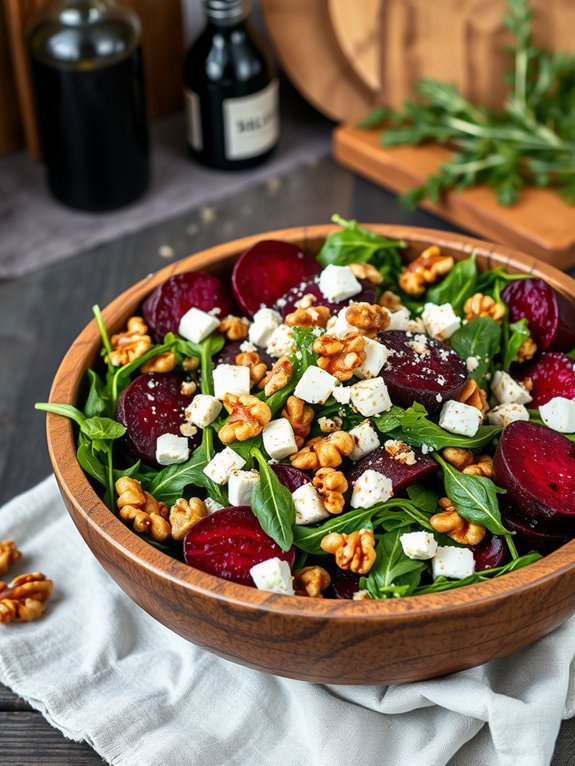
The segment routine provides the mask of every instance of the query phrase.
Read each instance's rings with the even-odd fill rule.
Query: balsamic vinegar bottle
[[[102,211],[117,208],[132,202],[145,191],[149,180],[149,151],[139,21],[134,13],[110,0],[56,0],[34,18],[28,28],[27,39],[36,94],[39,129],[49,188],[56,198],[70,207],[88,211]]]
[[[249,10],[247,0],[204,0],[207,22],[205,29],[192,45],[186,57],[184,73],[188,144],[191,155],[204,164],[219,169],[240,169],[254,166],[268,158],[277,144],[279,132],[278,99],[278,83],[274,64],[270,53],[252,29],[248,19]]]

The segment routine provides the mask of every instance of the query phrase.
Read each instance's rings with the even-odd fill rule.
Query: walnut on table
[[[0,582],[0,624],[8,624],[12,622],[28,622],[39,618],[43,614],[45,601],[49,598],[53,590],[53,582],[49,580],[41,573],[31,573],[18,576],[9,583]]]
[[[21,558],[21,554],[13,540],[4,540],[0,542],[0,577],[4,575],[10,567]]]

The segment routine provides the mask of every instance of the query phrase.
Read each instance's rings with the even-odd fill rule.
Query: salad
[[[189,272],[171,276],[151,293],[123,330],[110,336],[98,307],[93,308],[102,338],[102,360],[88,371],[82,408],[52,402],[36,408],[71,418],[77,426],[77,459],[110,510],[152,545],[204,572],[274,593],[316,598],[387,599],[442,591],[498,577],[534,561],[575,537],[575,306],[541,279],[496,268],[480,272],[474,254],[457,263],[437,246],[428,247],[410,262],[401,258],[406,245],[334,216],[341,228],[328,236],[316,257],[291,242],[261,240],[238,258],[229,283],[209,273]]]

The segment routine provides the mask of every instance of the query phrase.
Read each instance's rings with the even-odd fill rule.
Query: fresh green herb
[[[92,309],[102,340],[104,350],[107,354],[111,354],[113,349],[112,348],[101,312],[99,305],[94,305]]]
[[[105,386],[103,382],[97,374],[92,370],[88,369],[87,374],[89,385],[88,393],[84,407],[84,414],[88,417],[107,415],[111,415],[110,408],[110,404]]]
[[[426,300],[438,304],[451,303],[455,312],[461,315],[465,301],[476,292],[477,274],[477,268],[474,253],[470,257],[457,263],[444,279],[437,284],[429,288],[426,295]]]
[[[575,359],[575,347],[574,349],[567,353],[567,356],[572,359]]]
[[[392,597],[400,597],[408,595],[419,585],[421,574],[425,567],[424,562],[410,559],[403,551],[400,541],[400,537],[406,530],[398,529],[382,536],[376,547],[376,559],[367,577],[361,578],[359,588],[367,590],[373,599],[384,599]]]
[[[532,551],[531,553],[516,558],[507,564],[499,567],[478,572],[460,580],[451,580],[444,577],[438,577],[432,584],[421,586],[415,589],[412,595],[422,595],[440,592],[478,583],[492,579],[517,570],[533,563],[541,559],[541,555]]]
[[[489,317],[479,317],[470,321],[461,327],[452,335],[450,340],[452,349],[465,359],[473,356],[477,361],[477,367],[469,372],[469,376],[481,387],[485,387],[486,376],[489,371],[495,356],[499,353],[501,344],[501,328],[495,320]]]
[[[252,495],[252,510],[264,531],[285,551],[289,550],[294,540],[293,527],[295,523],[295,509],[291,493],[279,480],[276,475],[271,469],[265,457],[258,448],[253,448],[252,453],[259,466],[260,478],[254,488]]]
[[[476,291],[489,296],[501,302],[499,298],[501,292],[507,283],[521,279],[530,278],[529,274],[511,274],[506,272],[502,266],[497,268],[489,269],[481,273],[478,277],[476,287]]]
[[[508,336],[504,344],[502,369],[508,371],[511,365],[517,358],[519,350],[524,342],[530,337],[530,332],[528,327],[527,320],[523,318],[514,323],[509,324],[506,334]]]
[[[429,513],[434,513],[438,506],[440,494],[436,487],[432,486],[425,482],[420,482],[410,485],[406,488],[407,494],[409,498],[416,506]]]
[[[292,331],[296,348],[296,353],[291,355],[291,359],[294,366],[295,376],[300,377],[310,365],[316,365],[318,356],[312,347],[314,342],[317,338],[314,328],[301,326],[293,326]]]
[[[508,0],[508,11],[503,20],[515,39],[510,50],[514,58],[514,65],[507,78],[512,86],[501,113],[474,105],[459,94],[455,86],[429,80],[421,80],[417,89],[418,100],[406,102],[402,112],[393,113],[383,110],[367,119],[372,126],[377,118],[391,122],[383,134],[383,144],[390,146],[434,141],[454,147],[456,151],[437,173],[428,177],[424,184],[402,195],[405,205],[413,208],[426,197],[437,203],[448,189],[463,189],[479,184],[486,184],[494,190],[500,204],[511,205],[517,200],[522,189],[529,186],[555,186],[569,203],[575,202],[575,123],[572,116],[575,109],[575,54],[549,51],[534,45],[531,28],[532,14],[527,0]]]

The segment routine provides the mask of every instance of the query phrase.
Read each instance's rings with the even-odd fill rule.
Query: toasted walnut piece
[[[501,324],[506,311],[505,307],[502,303],[497,303],[494,299],[481,293],[477,293],[467,299],[464,305],[465,318],[469,321],[479,317],[489,317]]]
[[[218,328],[219,332],[224,334],[229,341],[237,341],[247,339],[249,328],[249,322],[245,319],[231,315],[230,315],[221,320]]]
[[[199,359],[194,357],[185,357],[182,363],[183,369],[187,372],[192,372],[198,369],[200,364]]]
[[[328,572],[323,568],[319,566],[308,566],[295,571],[293,584],[296,595],[313,598],[323,598],[323,591],[328,588],[331,582],[331,578]]]
[[[371,264],[367,263],[353,263],[348,266],[354,275],[359,279],[368,280],[371,284],[378,285],[383,282],[383,277],[380,271]]]
[[[293,372],[293,366],[288,357],[282,356],[276,361],[271,369],[260,382],[258,387],[264,389],[265,394],[269,397],[286,386],[291,379]]]
[[[325,437],[317,437],[312,439],[296,453],[289,458],[293,466],[302,470],[316,470],[321,467],[338,467],[342,462],[353,450],[355,446],[355,440],[350,434],[344,431],[337,431]]]
[[[525,362],[531,360],[537,351],[537,345],[530,336],[523,342],[518,351],[516,361],[519,363]]]
[[[368,574],[376,559],[374,534],[371,530],[361,529],[350,534],[330,533],[321,540],[320,546],[325,552],[334,554],[337,565],[344,570],[348,570],[360,574]]]
[[[132,316],[127,323],[127,328],[123,333],[116,334],[111,337],[112,352],[106,356],[106,360],[116,367],[122,366],[137,359],[147,352],[152,346],[151,338],[148,333],[148,328],[141,317],[137,316]]]
[[[493,478],[493,460],[491,456],[487,455],[480,455],[475,458],[473,464],[466,467],[462,470],[463,474],[482,476],[489,478]]]
[[[296,308],[304,309],[308,308],[317,302],[317,297],[311,293],[307,293],[294,304]]]
[[[218,436],[225,445],[237,441],[244,441],[259,435],[263,430],[264,426],[271,420],[271,411],[268,405],[253,395],[243,395],[225,394],[223,401],[224,406],[230,415],[229,419],[220,430]]]
[[[191,396],[196,393],[197,388],[197,384],[193,381],[183,381],[181,385],[181,390],[180,388],[182,394],[187,396]]]
[[[191,527],[208,514],[205,504],[200,498],[191,498],[187,500],[183,498],[179,498],[171,508],[169,514],[169,520],[171,527],[171,536],[174,540],[179,541],[183,539]]]
[[[165,540],[170,536],[171,530],[168,520],[168,509],[166,504],[158,501],[150,494],[142,489],[140,482],[133,478],[124,476],[117,480],[115,485],[118,496],[117,503],[120,517],[126,522],[130,522],[136,532],[150,535],[160,542]]]
[[[299,449],[304,444],[305,440],[309,434],[314,417],[314,410],[312,406],[307,404],[300,398],[292,395],[287,400],[281,413],[282,417],[286,418],[292,427],[294,433],[296,444]]]
[[[484,415],[489,409],[487,398],[487,394],[485,390],[478,387],[477,383],[472,379],[468,379],[465,384],[458,398],[458,401],[477,408]]]
[[[384,291],[379,300],[379,304],[388,310],[389,312],[394,313],[403,307],[403,303],[400,297],[396,294],[388,290]]]
[[[474,456],[471,450],[453,447],[447,447],[442,450],[442,457],[451,465],[458,470],[462,471],[465,468],[473,464],[474,460]]]
[[[317,422],[320,429],[322,433],[327,434],[332,433],[336,431],[341,430],[343,420],[337,416],[333,416],[333,418],[324,417],[320,417]]]
[[[323,467],[318,470],[311,482],[321,496],[326,510],[331,514],[335,515],[342,512],[345,504],[343,493],[347,491],[348,487],[348,482],[342,472],[330,467]]]
[[[438,502],[443,511],[433,515],[429,520],[431,525],[435,531],[446,534],[452,539],[459,543],[466,545],[476,545],[482,541],[486,533],[485,527],[471,523],[464,519],[458,512],[455,506],[449,498],[445,497]]]
[[[433,245],[422,252],[419,257],[409,264],[399,277],[399,285],[408,295],[421,295],[425,290],[427,285],[435,282],[442,276],[448,273],[454,266],[454,259],[450,256],[443,256],[438,246]]]
[[[284,320],[285,324],[291,327],[296,325],[310,327],[325,327],[331,315],[329,308],[324,306],[312,307],[305,308],[298,308],[293,312],[289,313]]]
[[[29,573],[15,578],[8,584],[0,581],[0,624],[7,624],[11,622],[21,622],[35,620],[43,614],[45,601],[50,597],[53,589],[53,582],[49,580],[41,573]]]
[[[338,379],[343,381],[351,379],[354,370],[362,364],[365,359],[365,341],[361,333],[348,333],[341,339],[326,332],[314,341],[312,348],[318,355],[317,365]]]
[[[365,336],[373,339],[377,337],[378,333],[385,331],[390,323],[390,312],[381,305],[364,303],[351,303],[345,313],[345,318],[348,323],[358,328],[358,331]]]
[[[149,373],[153,372],[166,373],[171,371],[176,367],[177,361],[176,353],[171,352],[164,352],[155,357],[152,358],[146,362],[139,368],[142,373]]]
[[[17,548],[15,542],[11,540],[0,541],[0,577],[4,575],[10,567],[18,561],[21,557],[21,553]]]
[[[235,364],[248,367],[250,372],[250,379],[252,386],[260,383],[266,374],[267,370],[266,364],[260,360],[259,354],[255,352],[242,352],[235,357]]]
[[[354,592],[352,596],[352,600],[358,601],[363,600],[369,600],[372,598],[367,590],[360,590],[355,592]]]
[[[387,440],[384,444],[385,451],[396,461],[407,465],[414,465],[416,462],[416,458],[415,453],[411,447],[405,443],[399,440]]]

